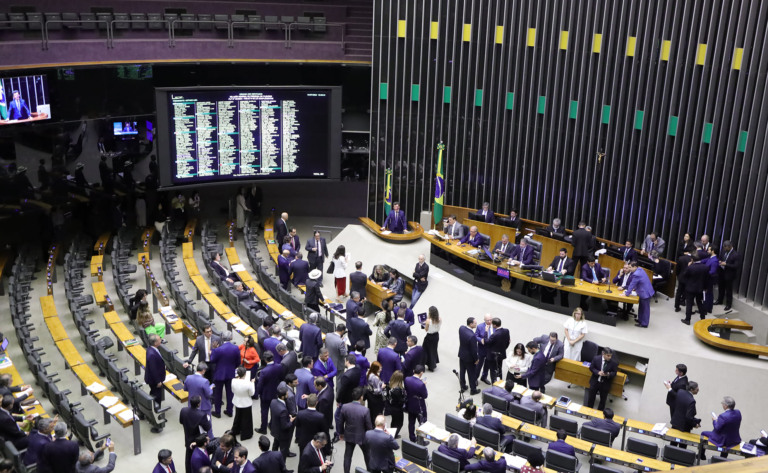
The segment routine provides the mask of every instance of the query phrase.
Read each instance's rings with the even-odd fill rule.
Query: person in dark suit
[[[180,412],[179,417],[179,421],[183,427],[184,437],[185,463],[185,471],[191,471],[191,460],[192,450],[188,447],[202,431],[210,432],[212,427],[210,418],[208,414],[200,410],[201,398],[198,394],[189,398],[189,406],[183,407]]]
[[[290,264],[291,260],[289,250],[285,249],[277,258],[278,273],[280,282],[280,286],[284,289],[288,290],[290,281]]]
[[[407,230],[407,221],[405,213],[400,210],[400,206],[398,202],[393,202],[392,209],[382,225],[381,230],[388,230],[394,233],[400,234]]]
[[[21,98],[18,90],[13,90],[13,100],[8,103],[8,114],[9,120],[22,120],[30,118],[32,113],[30,109],[25,100]]]
[[[364,444],[365,433],[372,429],[369,409],[363,405],[365,393],[365,389],[359,386],[353,390],[352,396],[355,401],[344,404],[341,408],[341,424],[339,431],[340,439],[345,442],[344,463],[344,473],[349,473],[354,449],[357,445],[361,448],[366,466],[369,461],[368,451]]]
[[[366,432],[364,439],[364,447],[369,451],[369,460],[367,468],[371,473],[393,473],[395,470],[395,459],[394,450],[399,449],[399,445],[392,435],[386,429],[386,416],[380,415],[375,418],[375,428]]]
[[[314,234],[314,238],[308,241],[305,246],[305,250],[307,251],[307,259],[310,266],[310,270],[318,269],[322,275],[324,260],[329,257],[329,254],[325,238],[320,237],[320,233],[316,231]]]
[[[361,270],[363,264],[360,260],[355,263],[355,268],[356,270],[349,275],[350,287],[350,293],[355,292],[359,293],[362,300],[366,298],[367,275]]]
[[[483,393],[487,393],[511,402],[517,402],[515,396],[511,393],[516,384],[514,380],[509,377],[505,382],[504,387],[496,386],[492,386],[483,390]]]
[[[545,368],[547,360],[539,348],[539,344],[534,341],[530,341],[526,345],[527,350],[533,357],[531,364],[527,371],[522,374],[515,375],[515,378],[520,379],[527,379],[529,388],[535,391],[544,387],[545,372]]]
[[[226,399],[227,403],[225,413],[226,415],[231,417],[233,412],[232,393],[231,383],[235,376],[235,370],[241,363],[241,357],[239,348],[231,342],[232,338],[232,332],[226,331],[222,333],[222,344],[211,351],[211,360],[215,364],[214,379],[214,396],[213,411],[212,415],[216,417],[220,417],[223,400],[222,397],[222,390],[226,388]]]
[[[274,439],[272,450],[281,452],[284,458],[288,458],[293,428],[293,422],[295,418],[291,416],[286,405],[286,397],[288,390],[284,385],[277,388],[277,398],[272,400],[270,404],[270,431]]]
[[[492,319],[492,325],[493,329],[486,345],[486,365],[490,365],[489,368],[492,385],[496,380],[501,378],[501,369],[503,361],[506,357],[506,351],[510,344],[510,337],[508,329],[501,327],[501,319],[497,317]]]
[[[210,265],[212,269],[220,279],[222,281],[232,284],[236,278],[236,274],[230,272],[222,265],[221,261],[221,257],[220,253],[216,252],[213,257]]]
[[[207,434],[199,434],[195,439],[191,447],[193,450],[190,461],[191,469],[192,472],[199,472],[201,468],[211,466],[210,458],[207,452],[207,448],[209,441]]]
[[[541,351],[544,355],[546,362],[544,369],[544,384],[540,386],[539,385],[541,392],[545,392],[544,385],[549,383],[554,373],[557,364],[564,356],[564,343],[558,339],[558,332],[550,332],[548,337],[545,333],[539,337],[534,339],[534,342],[538,343]]]
[[[617,375],[618,363],[612,359],[613,355],[613,351],[607,347],[602,348],[602,354],[594,357],[589,368],[592,374],[590,380],[590,386],[588,389],[588,395],[586,405],[593,409],[596,396],[599,392],[600,396],[600,401],[598,406],[598,410],[604,410],[613,379]]]
[[[28,466],[34,464],[38,463],[38,458],[44,447],[53,440],[51,436],[53,432],[54,424],[53,419],[47,418],[43,418],[37,417],[35,427],[31,430],[28,436],[28,441],[27,450],[24,456],[24,465]]]
[[[297,407],[300,409],[307,409],[306,396],[316,392],[314,388],[314,375],[310,372],[314,361],[310,356],[304,356],[301,361],[301,367],[293,372],[297,376],[298,384],[296,389]]]
[[[486,223],[493,223],[495,218],[494,212],[490,208],[489,202],[484,202],[481,208],[477,210],[476,215],[484,217],[483,221]]]
[[[555,451],[561,453],[565,455],[575,456],[575,448],[566,442],[567,434],[564,430],[560,429],[557,432],[557,441],[549,443],[548,447],[548,451]]]
[[[694,428],[699,428],[701,420],[696,417],[696,402],[694,397],[699,391],[698,383],[693,381],[689,381],[687,389],[679,389],[675,395],[675,402],[672,416],[670,422],[673,428],[677,429],[684,432],[690,432]],[[685,448],[685,444],[679,444],[678,446]],[[676,441],[671,444],[676,445]]]
[[[723,250],[721,253],[719,280],[718,300],[715,304],[724,303],[724,310],[728,311],[732,308],[733,294],[733,285],[738,277],[742,261],[742,255],[736,251],[731,241],[727,239],[723,245]]]
[[[350,294],[350,298],[346,302],[345,309],[346,307],[346,314],[347,318],[354,317],[365,317],[365,311],[363,303],[361,299],[360,293],[353,291]]]
[[[308,408],[299,411],[294,422],[296,430],[296,441],[300,452],[303,452],[305,447],[309,443],[316,433],[323,432],[327,435],[329,434],[329,424],[326,423],[323,414],[317,410],[318,397],[317,394],[310,394],[305,401]]]
[[[315,379],[314,385],[317,392],[318,402],[317,409],[324,417],[327,426],[331,426],[333,421],[333,412],[335,396],[334,395],[333,388],[329,386],[326,380],[320,376]]]
[[[600,264],[596,262],[595,257],[589,256],[586,264],[581,267],[580,277],[582,281],[594,284],[603,284],[607,282],[604,271]],[[589,308],[589,301],[590,297],[583,294],[580,298],[580,305],[586,312]]]
[[[427,419],[427,413],[425,400],[428,396],[428,391],[426,386],[422,379],[424,369],[424,365],[417,365],[413,371],[413,376],[406,377],[404,381],[407,399],[406,404],[406,410],[408,413],[408,422],[409,438],[412,442],[416,442],[415,425],[416,421],[420,418]]]
[[[418,338],[410,334],[407,338],[407,344],[408,350],[403,356],[403,362],[402,364],[404,376],[408,377],[413,375],[415,367],[418,365],[423,365],[424,353],[423,347],[418,345]]]
[[[586,224],[583,220],[578,223],[578,228],[572,233],[572,244],[574,248],[573,253],[573,258],[577,263],[577,267],[582,267],[587,263],[588,257],[592,248],[592,233],[586,230]]]
[[[740,444],[741,440],[739,432],[742,419],[741,411],[735,409],[735,400],[729,396],[725,396],[721,403],[724,412],[717,416],[712,416],[714,431],[705,431],[700,434],[704,437],[707,437],[709,441],[718,447],[729,448]],[[720,456],[728,456],[725,450]]]
[[[108,447],[106,444],[98,451],[102,453],[104,449],[109,449],[109,456],[107,465],[103,467],[98,466],[93,464],[96,456],[93,452],[86,450],[82,451],[79,456],[79,460],[76,466],[76,473],[109,473],[114,470],[117,456],[115,452],[115,442],[110,439]]]
[[[545,405],[541,401],[543,397],[541,391],[535,390],[529,395],[525,395],[519,400],[519,404],[535,412],[537,416],[537,420],[536,424],[546,428],[548,423],[548,411]]]
[[[284,473],[288,473],[283,455],[277,451],[270,451],[270,441],[268,437],[264,435],[260,435],[258,442],[259,448],[261,453],[259,457],[253,460],[252,464],[257,472]]]
[[[167,449],[161,449],[158,453],[158,462],[153,469],[152,473],[176,473],[175,464],[174,464],[171,451]]]
[[[79,446],[77,442],[67,438],[68,428],[67,424],[59,419],[54,428],[55,439],[44,446],[38,456],[38,467],[37,471],[41,473],[76,473],[76,464],[79,459]],[[3,436],[7,441],[11,438]],[[5,395],[3,399],[3,405],[5,402]],[[18,445],[16,449],[21,449]]]
[[[235,448],[235,464],[230,471],[233,473],[256,473],[257,471],[255,467],[247,458],[248,454],[248,450],[244,446],[239,446]],[[285,471],[285,467],[281,470],[275,470],[278,471]],[[271,470],[262,470],[265,471],[273,471]]]
[[[546,270],[546,271],[560,273],[558,274],[573,276],[576,266],[574,260],[568,257],[566,248],[560,248],[558,256],[556,256]],[[561,302],[561,306],[565,307],[569,307],[568,296],[568,291],[559,290]],[[550,294],[550,301],[554,299],[553,290]]]
[[[429,265],[425,261],[425,254],[420,254],[415,268],[413,274],[414,283],[412,291],[410,309],[414,307],[428,286]]]
[[[395,312],[395,319],[388,324],[384,331],[384,335],[387,337],[393,337],[398,341],[394,349],[400,356],[403,356],[407,350],[407,338],[411,333],[409,325],[399,317],[399,312]]]
[[[669,407],[670,411],[670,417],[672,416],[677,392],[681,389],[687,389],[688,380],[687,373],[687,366],[684,364],[677,364],[675,370],[676,376],[674,380],[670,381],[665,381],[664,383],[668,390],[666,399],[666,403]]]
[[[306,445],[301,454],[298,469],[298,473],[319,473],[327,471],[329,467],[334,464],[323,452],[328,443],[328,436],[322,432],[317,432],[314,436],[312,441]]]
[[[595,428],[607,431],[611,434],[611,441],[616,439],[621,431],[622,425],[613,420],[614,414],[613,410],[610,408],[605,408],[603,411],[604,419],[595,418],[583,424]]]
[[[493,408],[489,402],[482,405],[482,415],[477,416],[476,421],[476,425],[481,425],[495,432],[499,433],[501,441],[500,444],[500,451],[507,453],[511,453],[513,444],[515,440],[515,435],[508,435],[506,429],[503,425],[501,419],[493,417]]]
[[[479,360],[476,369],[475,376],[487,384],[491,384],[486,377],[490,367],[490,363],[487,363],[487,351],[486,346],[489,342],[489,339],[493,332],[492,318],[491,314],[485,314],[484,319],[484,323],[478,325],[475,331],[475,335],[478,343],[478,356]]]
[[[445,234],[448,239],[460,239],[464,237],[464,226],[457,221],[457,217],[454,215],[448,216],[447,222],[444,226],[443,230]]]
[[[636,261],[638,256],[637,251],[633,247],[633,243],[631,240],[627,239],[623,248],[621,248],[622,260],[626,263],[633,261]]]
[[[464,471],[469,471],[480,470],[486,473],[506,473],[507,469],[507,465],[505,457],[502,456],[496,459],[496,452],[490,447],[485,447],[483,450],[483,459],[475,463],[470,464],[465,467]]]
[[[504,258],[510,258],[514,249],[514,245],[510,242],[507,234],[503,234],[500,241],[496,243],[494,247],[492,252],[495,257]]]
[[[200,362],[197,366],[196,372],[185,379],[184,383],[184,387],[188,394],[189,400],[188,406],[192,407],[192,400],[195,396],[200,399],[199,409],[207,416],[210,426],[210,417],[212,413],[212,408],[213,390],[210,383],[205,376],[208,371],[208,365],[204,362]],[[209,438],[213,438],[212,428],[208,427]],[[191,443],[192,438],[186,444]]]
[[[353,394],[353,390],[360,385],[361,369],[357,364],[357,360],[355,354],[350,354],[345,357],[345,372],[339,377],[336,395],[337,404],[342,405],[354,401]]]
[[[280,365],[281,365],[283,373],[283,378],[289,374],[293,374],[295,370],[299,368],[298,354],[293,350],[288,350],[287,346],[283,343],[279,343],[276,348],[281,357]]]
[[[210,360],[210,354],[213,349],[221,343],[220,337],[214,335],[210,324],[205,324],[203,328],[203,334],[197,337],[191,352],[188,358],[184,364],[184,368],[188,368],[197,355],[197,363],[205,362],[208,366],[208,369],[205,374],[206,379],[212,383],[213,381],[213,374],[212,367]]]
[[[477,320],[473,317],[469,317],[465,326],[460,327],[459,332],[459,347],[458,354],[460,365],[460,385],[462,393],[467,389],[466,378],[469,377],[470,394],[474,395],[480,392],[477,388],[477,376],[476,371],[479,363],[478,342],[474,331],[477,327]]]
[[[163,382],[166,376],[166,368],[165,363],[157,347],[162,343],[162,339],[155,334],[151,334],[148,338],[149,346],[146,351],[146,363],[144,379],[145,383],[150,387],[150,395],[157,404],[159,405],[162,400],[163,394]],[[156,427],[152,428],[153,433],[159,433],[162,428]]]
[[[462,246],[468,243],[472,246],[476,248],[482,246],[483,239],[481,235],[478,230],[477,226],[470,226],[469,233],[460,239],[460,243]]]
[[[405,301],[400,301],[399,307],[395,308],[395,311],[403,321],[407,323],[409,327],[415,325],[415,315],[412,309],[408,305]]]
[[[282,212],[280,218],[276,220],[274,226],[274,230],[275,242],[281,247],[285,238],[289,233],[289,228],[286,221],[290,218],[287,212]]]
[[[303,259],[303,253],[298,252],[295,259],[291,261],[289,265],[291,281],[294,286],[297,287],[301,285],[305,285],[310,271],[310,266],[308,262]]]
[[[365,344],[365,349],[370,348],[370,336],[372,335],[372,331],[369,325],[365,319],[360,317],[354,316],[351,313],[347,318],[347,326],[349,343],[353,347],[356,345],[357,341],[362,340]]]
[[[680,274],[680,282],[685,286],[686,302],[686,307],[685,318],[680,321],[689,326],[693,312],[693,305],[695,301],[701,319],[705,318],[706,311],[703,301],[703,294],[706,288],[707,280],[709,277],[709,271],[707,266],[700,260],[698,255],[694,255],[686,270]]]
[[[296,253],[295,247],[293,246],[293,242],[291,236],[287,234],[284,238],[283,242],[280,247],[281,253],[288,251],[288,256],[291,261],[295,259]],[[295,228],[290,230],[295,231]]]
[[[519,231],[521,224],[521,219],[519,218],[518,211],[517,209],[512,209],[510,212],[508,220],[509,220],[509,224],[505,226],[508,226],[515,229],[515,230]]]
[[[235,438],[229,434],[225,434],[220,437],[218,446],[211,456],[211,465],[213,473],[229,473],[235,464],[234,457]]]
[[[562,223],[560,218],[554,218],[551,224],[544,229],[549,233],[551,238],[556,234],[561,235],[565,235],[565,229]]]
[[[629,284],[626,288],[622,288],[625,292],[625,296],[630,296],[633,291],[636,293],[639,299],[638,314],[638,320],[635,326],[647,328],[649,324],[650,314],[650,300],[653,296],[655,292],[652,284],[646,272],[639,268],[637,260],[629,263],[629,268],[632,274],[629,280]]]
[[[318,312],[320,311],[320,303],[324,301],[325,299],[320,289],[321,285],[322,271],[318,269],[314,269],[310,272],[306,283],[306,287],[304,303],[306,307],[310,308]]]
[[[271,401],[276,398],[278,385],[282,379],[282,368],[280,364],[274,363],[274,355],[269,351],[265,351],[262,359],[266,362],[266,366],[261,370],[256,387],[256,396],[260,399],[261,419],[261,427],[255,431],[265,435],[270,405]]]
[[[645,238],[641,246],[641,254],[646,255],[650,255],[651,251],[657,251],[660,255],[664,254],[665,246],[665,241],[660,237],[659,237],[657,232],[653,231]]]
[[[532,247],[528,246],[526,238],[521,239],[519,244],[513,251],[511,255],[512,261],[515,261],[522,265],[528,265],[533,264],[534,251]]]
[[[317,325],[319,315],[316,313],[311,313],[308,318],[308,322],[302,325],[299,330],[299,338],[301,342],[301,348],[304,356],[308,356],[314,359],[317,358],[319,351],[323,344],[322,331]]]
[[[7,441],[11,441],[18,450],[22,450],[27,448],[29,439],[25,432],[20,429],[16,421],[23,421],[23,417],[15,415],[12,412],[15,400],[12,394],[8,393],[2,396],[2,400],[0,406],[0,436]]]
[[[319,354],[318,359],[314,364],[312,370],[312,374],[317,377],[322,377],[327,381],[332,390],[334,386],[334,379],[338,373],[338,369],[330,358],[329,351],[325,348],[321,348]]]
[[[405,290],[405,283],[399,275],[399,273],[396,269],[392,268],[389,272],[389,279],[381,284],[381,286],[390,290],[396,294],[391,298],[394,303],[399,303],[403,299]]]
[[[377,357],[377,361],[382,365],[380,377],[384,384],[388,383],[392,374],[396,371],[402,371],[402,365],[400,356],[395,350],[397,343],[397,339],[391,336],[388,340],[388,346],[380,348]]]
[[[470,447],[467,449],[462,449],[458,447],[459,439],[459,435],[454,433],[450,435],[446,443],[439,446],[437,451],[449,457],[459,461],[459,470],[463,471],[469,463],[469,459],[473,459],[477,444],[476,440],[472,437]]]

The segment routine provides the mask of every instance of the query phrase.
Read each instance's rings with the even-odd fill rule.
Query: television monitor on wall
[[[113,136],[125,136],[138,135],[138,123],[135,121],[117,121],[113,123]]]
[[[32,75],[26,76],[0,78],[0,125],[16,124],[51,119],[51,111],[49,90],[46,75]]]
[[[159,158],[161,162],[161,186],[188,185],[246,180],[295,178],[306,179],[338,178],[341,140],[341,87],[260,87],[214,88],[157,89],[157,133]]]

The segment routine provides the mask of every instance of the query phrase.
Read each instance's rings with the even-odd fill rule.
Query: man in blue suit
[[[594,257],[590,256],[587,260],[587,263],[582,266],[580,274],[581,279],[586,282],[596,284],[602,284],[607,282],[603,269],[600,264],[596,262]],[[583,294],[580,298],[580,306],[585,311],[589,309],[589,301],[590,297]]]
[[[346,305],[346,314],[347,318],[352,317],[365,317],[365,311],[361,297],[359,293],[355,291],[350,293],[350,299],[347,300]]]
[[[511,402],[515,401],[515,396],[511,393],[516,385],[513,379],[510,378],[505,381],[505,384],[503,388],[498,386],[492,386],[483,390],[483,393],[487,393]]]
[[[313,239],[307,241],[305,248],[307,252],[307,258],[310,266],[310,270],[317,269],[322,273],[324,260],[329,256],[325,238],[320,238],[320,233],[316,231]]]
[[[154,333],[148,337],[149,346],[146,351],[146,363],[144,379],[145,383],[150,387],[150,395],[158,406],[162,400],[163,390],[163,381],[165,380],[166,372],[165,363],[157,347],[162,343],[162,339]],[[163,429],[154,427],[152,429],[152,433],[158,433]]]
[[[401,211],[400,208],[399,202],[393,202],[392,209],[386,219],[381,229],[383,231],[387,229],[393,233],[403,233],[407,228],[407,222],[405,212]]]
[[[203,430],[207,431],[209,438],[212,438],[211,433],[211,423],[210,416],[200,409],[201,399],[199,395],[189,395],[189,406],[182,408],[180,412],[179,419],[184,431],[184,448],[186,452],[185,459],[185,467],[186,471],[191,471],[191,458],[193,451],[189,446]]]
[[[532,247],[529,247],[525,238],[521,239],[519,244],[512,252],[511,257],[512,261],[516,261],[523,265],[529,265],[533,263],[533,255],[534,251]]]
[[[161,449],[158,453],[158,461],[151,473],[176,473],[175,464],[174,464],[171,451],[167,449]]]
[[[596,396],[599,392],[600,400],[598,410],[604,410],[606,402],[613,380],[617,374],[618,366],[617,361],[612,359],[613,351],[607,347],[603,347],[601,355],[595,356],[592,360],[589,368],[592,374],[589,383],[590,385],[587,392],[587,400],[584,405],[593,409]]]
[[[290,264],[291,260],[289,250],[284,249],[277,259],[278,273],[281,287],[287,290],[289,289],[290,277],[290,271],[291,273]]]
[[[307,405],[306,399],[302,396],[307,395],[308,396],[316,391],[314,387],[314,376],[311,371],[313,360],[310,356],[304,356],[301,361],[301,368],[297,369],[294,373],[297,377],[299,383],[296,389],[297,408],[301,409],[305,409]]]
[[[207,452],[207,447],[209,440],[206,434],[201,434],[196,437],[190,462],[191,470],[193,472],[199,472],[201,468],[211,465],[209,456]]]
[[[345,442],[344,463],[344,473],[349,473],[353,454],[355,447],[359,446],[363,453],[365,464],[368,465],[368,450],[364,444],[365,436],[366,432],[373,429],[369,409],[363,405],[365,390],[358,386],[352,392],[353,401],[342,405],[340,414],[341,424],[339,430],[340,439]]]
[[[643,270],[638,271],[638,265],[637,261],[633,261],[628,265],[632,274],[629,284],[625,291],[625,296],[630,296],[634,290],[639,298],[638,317],[638,321],[635,326],[646,328],[648,327],[650,315],[650,300],[655,292],[646,272]]]
[[[370,348],[370,336],[372,335],[372,331],[366,320],[360,317],[349,315],[347,318],[347,326],[349,343],[352,347],[356,346],[356,341],[362,340],[365,344],[365,349]]]
[[[565,431],[560,428],[557,432],[557,441],[549,443],[548,450],[555,451],[566,455],[575,456],[575,451],[574,447],[565,442],[567,435]]]
[[[184,382],[184,387],[188,394],[189,401],[188,406],[192,407],[192,398],[197,397],[201,398],[199,409],[208,416],[209,420],[212,412],[212,404],[213,390],[210,383],[205,376],[209,366],[204,362],[200,362],[197,366],[196,373],[187,377]],[[208,429],[210,439],[213,438],[212,429]]]
[[[386,418],[382,415],[378,415],[375,420],[375,428],[365,433],[364,446],[369,450],[369,461],[367,468],[373,472],[395,472],[395,461],[394,450],[399,449],[399,445],[392,435],[386,429]]]
[[[31,117],[31,111],[27,104],[25,100],[20,98],[20,94],[18,90],[13,90],[13,99],[8,105],[8,112],[10,120],[18,120],[27,119]]]
[[[485,314],[483,324],[478,324],[475,333],[477,340],[479,361],[477,365],[475,374],[477,378],[481,380],[486,384],[492,384],[486,378],[491,364],[486,362],[488,351],[485,345],[490,343],[490,337],[493,332],[492,318],[491,314]]]
[[[314,359],[318,357],[319,350],[323,345],[322,333],[321,329],[317,326],[318,319],[319,317],[317,313],[311,313],[308,318],[308,323],[303,324],[300,328],[299,333],[299,338],[301,342],[301,350],[304,356],[308,356]]]
[[[485,447],[483,450],[483,459],[478,462],[468,465],[465,467],[464,471],[468,471],[481,470],[487,473],[506,473],[507,465],[505,458],[502,456],[496,461],[496,452],[490,447]]]
[[[274,359],[276,363],[280,363],[282,361],[282,357],[277,350],[277,346],[282,343],[281,336],[281,327],[275,324],[270,329],[271,335],[263,342],[265,351],[270,351],[273,355]]]
[[[494,212],[490,208],[489,202],[484,202],[481,208],[475,213],[479,216],[483,216],[486,223],[494,223]]]
[[[505,427],[504,427],[500,418],[493,417],[493,408],[490,403],[485,403],[482,408],[482,415],[478,415],[476,419],[476,424],[481,425],[495,432],[499,433],[501,441],[500,446],[500,450],[507,453],[511,453],[513,444],[515,440],[515,435],[508,435]]]
[[[424,352],[422,347],[417,345],[418,341],[417,336],[409,335],[407,338],[408,351],[403,355],[403,373],[405,377],[411,376],[414,374],[414,370],[417,365],[423,365]]]
[[[386,337],[393,337],[397,340],[397,344],[394,349],[400,356],[403,356],[407,350],[407,337],[411,335],[410,326],[400,318],[398,317],[399,313],[395,312],[395,319],[390,322],[383,332]]]
[[[358,340],[354,348],[354,352],[353,353],[356,359],[356,365],[361,369],[359,386],[365,386],[366,382],[366,378],[368,371],[370,367],[370,363],[367,358],[365,354],[366,349],[362,340]]]
[[[232,473],[256,473],[256,469],[252,463],[247,459],[248,454],[248,450],[242,446],[235,447],[234,459],[236,463],[230,471]],[[278,472],[285,471],[284,467],[283,470],[274,470]],[[261,470],[264,471],[273,471],[271,470]]]
[[[260,399],[261,421],[261,427],[255,431],[261,434],[266,434],[266,429],[270,404],[272,400],[276,398],[277,387],[282,380],[282,368],[280,364],[274,362],[274,355],[270,351],[265,351],[263,358],[267,365],[261,370],[256,387],[256,396]]]
[[[595,428],[607,431],[611,434],[611,441],[615,440],[618,436],[622,428],[621,424],[613,421],[614,414],[611,408],[606,407],[603,411],[604,419],[594,418],[590,421],[583,424]]]
[[[295,259],[289,263],[292,284],[297,287],[300,285],[305,285],[308,278],[308,275],[310,270],[309,263],[303,259],[303,253],[298,252]]]
[[[279,450],[286,459],[289,455],[290,444],[293,433],[293,423],[294,417],[290,415],[286,402],[286,397],[289,389],[285,386],[279,386],[277,389],[277,398],[272,400],[270,404],[270,431],[274,440],[273,445],[273,450]]]
[[[222,404],[222,390],[226,387],[226,393],[227,403],[225,414],[231,417],[233,410],[233,395],[231,383],[235,376],[235,372],[237,368],[241,363],[240,349],[231,342],[233,334],[229,331],[225,331],[222,335],[222,345],[212,350],[211,357],[212,362],[216,364],[213,378],[214,380],[214,406],[212,415],[216,417],[220,417]]]
[[[469,233],[460,239],[460,244],[463,245],[468,243],[472,246],[476,248],[481,246],[483,240],[476,226],[470,226]]]
[[[460,363],[460,387],[462,392],[467,389],[466,379],[469,378],[470,394],[473,395],[481,393],[477,388],[477,371],[479,362],[478,345],[475,330],[477,326],[477,320],[473,317],[468,317],[466,325],[459,328],[459,345],[458,356]]]
[[[729,448],[740,444],[741,440],[739,430],[742,418],[740,411],[735,409],[735,400],[729,396],[725,396],[721,404],[724,412],[716,417],[713,414],[713,421],[714,431],[705,431],[701,433],[702,436],[707,437],[710,442],[718,447]],[[727,456],[727,452],[723,451],[721,456]]]
[[[425,384],[421,379],[424,372],[424,365],[417,365],[413,371],[413,376],[405,378],[404,383],[406,394],[406,410],[408,413],[409,440],[416,443],[415,424],[417,419],[422,415],[425,420],[427,415],[425,400],[428,396],[428,392]]]
[[[526,344],[526,348],[533,357],[529,369],[523,374],[514,375],[516,379],[527,379],[529,388],[534,391],[541,390],[544,386],[546,359],[544,355],[539,348],[539,344],[533,341],[531,341]]]
[[[466,450],[458,447],[459,439],[459,435],[454,433],[450,435],[446,443],[439,445],[437,451],[451,458],[458,460],[460,466],[459,470],[462,471],[466,468],[469,463],[469,459],[473,459],[477,444],[474,438],[471,439],[470,447]]]
[[[626,240],[625,245],[620,251],[621,251],[623,261],[626,263],[637,260],[637,251],[633,247],[633,242],[630,240]]]
[[[314,364],[312,370],[312,374],[317,377],[323,377],[326,381],[332,390],[334,386],[334,378],[338,372],[336,367],[330,357],[329,351],[325,348],[321,348],[319,354],[318,359]]]
[[[390,337],[387,346],[380,348],[377,357],[377,361],[382,365],[380,376],[383,383],[388,383],[393,373],[398,370],[402,371],[402,366],[400,357],[394,350],[397,344],[397,339],[394,337]]]
[[[415,315],[412,309],[408,307],[408,303],[401,301],[397,309],[395,310],[400,318],[410,326],[413,326],[415,322]]]
[[[261,472],[280,473],[287,473],[285,464],[285,460],[280,452],[276,451],[270,451],[270,439],[263,434],[259,439],[258,443],[261,455],[252,462],[255,469],[255,471]]]

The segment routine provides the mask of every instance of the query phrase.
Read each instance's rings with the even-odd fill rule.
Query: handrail
[[[111,23],[104,19],[85,20],[81,19],[75,20],[71,19],[67,20],[61,19],[48,19],[44,21],[43,32],[43,43],[42,50],[48,50],[49,37],[48,33],[49,27],[48,29],[49,24],[61,23],[62,25],[71,24],[76,22],[81,23],[92,23],[96,24],[103,23],[107,25],[107,38],[106,45],[107,49],[111,49],[113,36],[112,32]]]

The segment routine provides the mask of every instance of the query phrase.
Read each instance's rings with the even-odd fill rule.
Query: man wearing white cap
[[[305,306],[319,312],[320,310],[319,306],[320,302],[325,300],[325,299],[320,290],[321,285],[322,271],[318,269],[313,269],[309,274],[309,278],[306,282],[305,302],[304,302]]]

